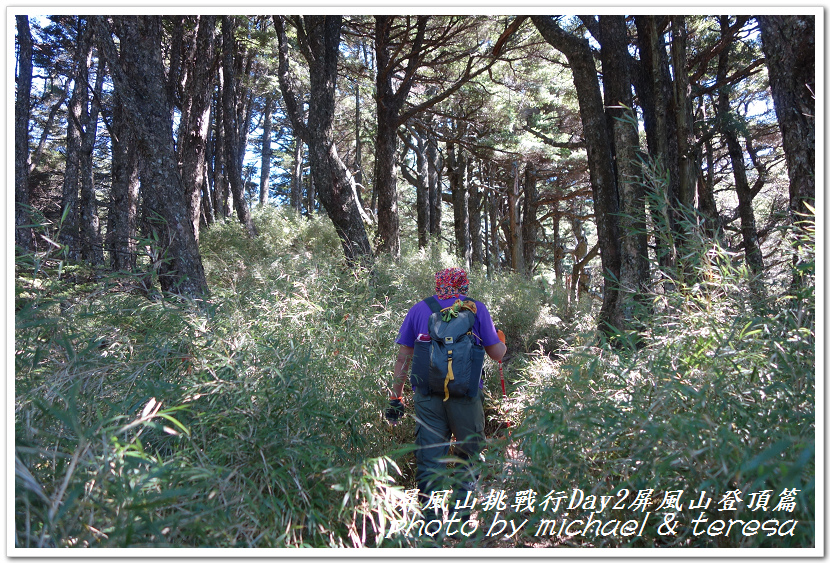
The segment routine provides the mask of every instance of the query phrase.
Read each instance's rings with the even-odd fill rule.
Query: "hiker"
[[[455,437],[455,454],[461,459],[475,463],[484,445],[484,414],[482,400],[481,365],[484,359],[481,347],[493,361],[501,361],[506,351],[504,334],[495,327],[489,312],[484,304],[466,297],[469,284],[466,271],[456,268],[449,268],[435,273],[435,295],[416,304],[409,310],[400,329],[396,343],[400,345],[396,360],[389,407],[386,412],[386,419],[394,423],[404,414],[403,390],[410,365],[414,365],[410,379],[412,385],[416,425],[416,441],[417,479],[420,497],[423,502],[429,499],[433,491],[450,489],[440,482],[440,474],[445,468],[451,436]],[[430,336],[430,318],[438,307],[445,312],[444,317],[453,318],[445,311],[452,311],[454,305],[455,313],[462,317],[466,315],[472,325],[471,331],[480,356],[477,373],[472,373],[468,389],[463,396],[450,396],[449,385],[453,377],[442,373],[436,387],[431,378],[429,382],[420,376],[427,371],[423,363],[429,364],[432,355],[427,352],[433,340]],[[456,468],[455,500],[465,501],[467,491],[475,491],[477,475],[462,462]],[[457,356],[455,369],[458,381],[467,375],[458,371],[464,369],[464,365]],[[467,473],[459,479],[459,472]],[[474,324],[470,312],[474,315]]]

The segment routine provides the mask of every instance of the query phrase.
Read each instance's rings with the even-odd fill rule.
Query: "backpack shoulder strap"
[[[430,308],[433,313],[440,312],[441,310],[441,306],[435,296],[430,296],[424,300]]]

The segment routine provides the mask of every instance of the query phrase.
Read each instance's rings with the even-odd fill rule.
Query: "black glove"
[[[404,417],[404,407],[401,401],[401,398],[394,398],[389,400],[389,406],[385,413],[385,418],[390,422],[394,424],[398,422],[400,418]]]

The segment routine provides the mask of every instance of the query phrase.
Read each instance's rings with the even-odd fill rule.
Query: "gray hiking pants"
[[[417,389],[414,396],[416,423],[416,449],[417,470],[416,477],[422,498],[428,499],[432,491],[453,489],[455,499],[465,500],[466,492],[475,490],[478,473],[475,467],[479,460],[479,456],[484,446],[484,416],[481,391],[475,398],[463,397],[451,397],[445,402],[440,394],[424,395]],[[453,461],[457,462],[451,479],[446,481],[448,456],[451,436],[455,437]]]

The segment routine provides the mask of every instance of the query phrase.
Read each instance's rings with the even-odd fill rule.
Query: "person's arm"
[[[496,362],[500,362],[503,358],[507,350],[504,333],[500,330],[496,329],[487,307],[482,303],[476,302],[478,307],[477,320],[480,324],[480,339],[488,356]]]
[[[403,390],[410,368],[412,358],[414,354],[414,348],[405,345],[401,345],[398,351],[394,368],[394,375],[391,390],[391,398],[401,398],[402,402]]]
[[[485,351],[491,359],[497,362],[501,361],[505,354],[507,349],[506,344],[500,341],[494,344],[485,347]]]

